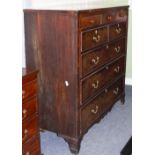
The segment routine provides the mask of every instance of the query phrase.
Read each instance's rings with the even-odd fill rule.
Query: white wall
[[[111,4],[115,3],[116,4],[128,4],[128,0],[24,0],[23,2],[24,7],[35,7],[40,6],[55,5],[60,5],[67,4],[80,3],[84,3],[97,2],[101,2]]]
[[[95,1],[101,1],[99,0],[24,0],[24,5],[23,3],[24,7],[31,7],[44,6],[53,5],[51,6],[56,5],[71,4],[74,3],[85,3]]]

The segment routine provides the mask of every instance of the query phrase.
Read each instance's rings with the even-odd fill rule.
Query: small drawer
[[[31,82],[30,82],[22,86],[22,98],[23,100],[28,98],[31,97],[36,94],[37,87],[37,83],[36,80]]]
[[[39,131],[38,126],[38,119],[37,115],[33,117],[29,120],[23,121],[22,126],[22,142],[24,142],[33,136],[37,134],[38,134]]]
[[[94,51],[88,53],[84,53],[82,56],[82,76],[83,76],[102,66],[104,64],[118,57],[124,53],[125,53],[125,38],[121,39],[112,43],[108,44],[105,46],[101,48]]]
[[[88,128],[94,123],[97,118],[101,116],[104,112],[106,112],[108,108],[110,108],[115,101],[123,92],[123,86],[124,78],[122,78],[120,79],[112,85],[104,89],[100,95],[99,95],[85,107],[82,109],[81,110],[81,130],[82,132]]]
[[[86,16],[80,17],[79,23],[79,27],[81,28],[85,28],[95,26],[102,24],[102,15],[94,15],[90,16]]]
[[[114,24],[109,27],[109,40],[111,40],[115,39],[119,37],[127,34],[126,29],[126,23],[124,22],[122,23]]]
[[[37,102],[37,98],[35,97],[30,100],[26,102],[23,102],[22,107],[22,118],[23,120],[29,118],[30,117],[37,112],[38,112]]]
[[[127,21],[128,19],[128,9],[126,8],[121,8],[116,11],[116,16],[115,17],[116,21]]]
[[[82,35],[81,38],[82,39],[81,44],[81,51],[84,51],[98,46],[103,44],[104,43],[108,41],[108,35],[107,26],[99,28],[95,29],[92,29],[88,31],[84,31],[80,34]]]
[[[23,144],[22,151],[22,155],[40,155],[40,151],[41,153],[40,148],[40,141],[38,136],[36,137],[31,139],[25,143]]]
[[[116,61],[111,64],[107,65],[101,70],[100,70],[96,73],[95,73],[92,75],[87,77],[81,82],[82,94],[81,105],[83,101],[92,96],[97,92],[106,84],[109,82],[113,81],[113,80],[119,76],[124,73],[124,63],[125,59],[123,56],[122,58]]]
[[[104,11],[102,19],[103,20],[102,23],[105,24],[115,22],[116,18],[116,11],[114,8],[113,10],[109,9],[111,10],[107,9],[108,10]]]

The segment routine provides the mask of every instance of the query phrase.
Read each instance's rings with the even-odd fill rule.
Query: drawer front
[[[108,10],[110,9],[106,10],[103,14],[102,21],[103,19],[102,23],[105,24],[106,24],[110,23],[115,22],[116,18],[116,10],[115,9],[111,10],[113,9]]]
[[[40,141],[38,136],[34,138],[33,138],[27,142],[23,144],[22,151],[22,155],[40,155]]]
[[[126,8],[119,8],[121,9],[117,9],[116,12],[116,16],[115,17],[116,21],[122,21],[126,22],[128,19],[128,9]]]
[[[89,103],[89,105],[85,107],[85,108],[81,110],[81,129],[82,131],[86,129],[93,124],[93,123],[99,116],[99,111],[101,108],[101,106],[99,100],[94,100],[93,102]]]
[[[85,28],[95,26],[102,24],[102,15],[94,15],[90,16],[86,16],[80,17],[79,22],[79,27],[81,28]]]
[[[82,89],[82,99],[81,103],[85,100],[93,95],[103,87],[106,83],[111,81],[123,73],[124,73],[124,59],[125,61],[124,57],[120,59],[109,65],[108,65],[100,71],[86,79],[82,81],[81,85]]]
[[[108,41],[108,33],[106,25],[105,27],[93,29],[94,30],[84,31],[80,34],[82,34],[82,43],[81,47],[82,47],[81,51],[84,51],[98,46],[103,44],[104,43]]]
[[[123,93],[124,89],[123,86],[124,88],[124,77],[120,79],[108,88],[106,90],[105,88],[105,93],[106,97],[104,98],[105,100],[105,105],[102,106],[106,109],[104,110],[106,110],[113,104],[118,96]]]
[[[37,103],[37,99],[35,96],[34,98],[26,102],[23,102],[22,107],[22,118],[23,120],[29,118],[30,117],[38,111]]]
[[[123,21],[127,21],[128,14],[128,10],[124,8],[119,8],[121,9],[108,9],[105,11],[104,11],[102,19],[103,19],[102,23],[105,24],[114,22]]]
[[[111,86],[107,88],[91,102],[84,108],[81,111],[81,128],[82,132],[93,124],[95,120],[99,117],[105,112],[106,112],[109,107],[112,106],[113,102],[117,99],[119,95],[123,93],[123,78],[122,78],[119,80]]]
[[[109,30],[109,40],[112,40],[117,38],[123,35],[126,35],[126,23],[122,22],[124,23],[121,23],[110,25]]]
[[[40,149],[39,148],[35,150],[34,150],[30,152],[30,151],[23,152],[23,154],[21,155],[41,155]]]
[[[85,54],[85,52],[82,56],[82,76],[83,76],[98,68],[104,64],[117,57],[125,53],[125,38],[124,38],[122,39],[121,39],[110,44],[108,44],[102,48]]]
[[[22,142],[24,142],[30,138],[35,135],[39,132],[38,125],[38,119],[37,115],[35,116],[29,120],[25,121],[23,121],[22,126]]]
[[[22,86],[22,98],[23,100],[28,98],[31,97],[36,94],[37,86],[37,82],[35,81],[31,81],[33,82],[30,82]]]

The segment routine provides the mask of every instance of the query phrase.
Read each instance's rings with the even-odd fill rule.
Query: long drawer
[[[22,107],[22,119],[24,120],[29,118],[37,112],[38,112],[37,102],[37,98],[35,97],[33,97],[33,98],[26,102],[23,102]]]
[[[124,93],[123,92],[123,87],[124,79],[122,78],[120,79],[112,85],[104,89],[105,90],[92,101],[86,106],[82,109],[81,110],[81,130],[83,131],[92,125],[98,117],[99,118],[105,111],[106,113],[107,109],[111,107],[114,102],[120,94]]]
[[[104,64],[110,61],[115,58],[121,56],[119,55],[125,54],[125,44],[126,38],[121,38],[121,39],[108,44],[105,46],[101,48],[94,51],[94,50],[90,52],[86,53],[83,53],[82,57],[81,55],[82,63],[82,69],[81,76],[83,76],[91,72],[100,67]]]
[[[29,99],[28,98],[33,96],[36,95],[37,87],[37,81],[35,80],[30,82],[29,82],[23,85],[22,88],[22,100],[24,101],[25,99]]]
[[[82,95],[81,104],[83,104],[83,101],[92,96],[98,91],[107,83],[111,81],[112,81],[123,73],[124,73],[124,66],[125,58],[123,57],[114,62],[110,64],[105,66],[101,71],[100,69],[97,73],[93,73],[93,75],[87,77],[81,81],[80,85],[82,90],[81,89]]]
[[[37,136],[31,139],[25,143],[23,144],[22,151],[22,155],[40,155],[40,141],[39,136]]]
[[[24,121],[23,120],[22,127],[22,141],[23,143],[27,141],[25,140],[27,140],[35,135],[37,135],[38,131],[39,133],[38,124],[38,119],[37,114],[35,117],[34,115],[31,119]]]

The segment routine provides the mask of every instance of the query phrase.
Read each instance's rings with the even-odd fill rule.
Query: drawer
[[[30,117],[37,112],[38,112],[37,102],[37,98],[35,97],[30,100],[26,102],[23,102],[22,107],[22,118],[23,120],[29,118]]]
[[[124,78],[122,78],[115,82],[114,84],[107,88],[99,95],[85,107],[81,110],[81,130],[83,131],[92,125],[98,117],[99,117],[110,108],[115,101],[123,92],[123,86]]]
[[[105,46],[97,50],[89,52],[90,53],[84,53],[82,56],[82,76],[83,76],[100,67],[104,64],[117,57],[125,53],[125,38],[124,38],[122,39],[121,39],[112,43],[108,44]]]
[[[104,90],[105,92],[106,97],[104,98],[105,100],[105,105],[103,105],[103,107],[105,111],[110,107],[112,107],[110,106],[114,103],[118,96],[120,96],[123,92],[124,94],[123,90],[124,92],[124,81],[125,81],[124,77],[122,78],[121,78],[116,82],[109,87]]]
[[[116,10],[114,9],[112,10],[111,8],[110,10],[108,9],[105,11],[104,11],[102,19],[102,23],[105,24],[115,22],[116,18]]]
[[[99,28],[88,30],[90,31],[84,31],[80,34],[82,35],[81,40],[82,40],[81,43],[81,51],[84,51],[98,46],[103,44],[104,43],[108,41],[108,35],[107,26]]]
[[[123,35],[126,35],[126,23],[124,22],[122,23],[121,23],[110,25],[109,30],[109,40],[112,40],[117,38]]]
[[[36,137],[31,139],[25,143],[23,144],[22,149],[22,155],[40,155],[40,141],[38,136]]]
[[[116,16],[115,17],[116,21],[127,21],[128,19],[128,9],[126,8],[121,8],[116,11]]]
[[[87,76],[84,80],[83,79],[81,83],[82,93],[82,99],[81,103],[85,100],[93,95],[101,89],[104,85],[113,80],[119,76],[124,73],[124,63],[125,59],[124,57],[116,61],[111,64],[107,65],[101,70],[100,70],[96,73],[95,73],[92,75],[88,77]]]
[[[128,10],[125,8],[121,8],[119,9],[108,9],[105,11],[104,11],[102,19],[103,19],[102,23],[105,24],[114,22],[127,21],[128,14]]]
[[[95,100],[91,102],[91,103],[81,110],[81,129],[82,131],[86,129],[93,124],[95,120],[99,117],[99,111],[101,108],[101,106],[99,100]]]
[[[31,97],[36,94],[37,87],[37,83],[36,80],[31,82],[30,82],[22,86],[22,98],[23,100],[28,98]]]
[[[79,27],[81,28],[85,28],[95,26],[102,24],[102,15],[93,15],[89,16],[86,16],[80,17],[79,22]]]
[[[24,142],[33,136],[37,134],[38,134],[39,130],[38,125],[38,119],[37,115],[28,120],[24,121],[23,120],[22,127],[22,142]]]

